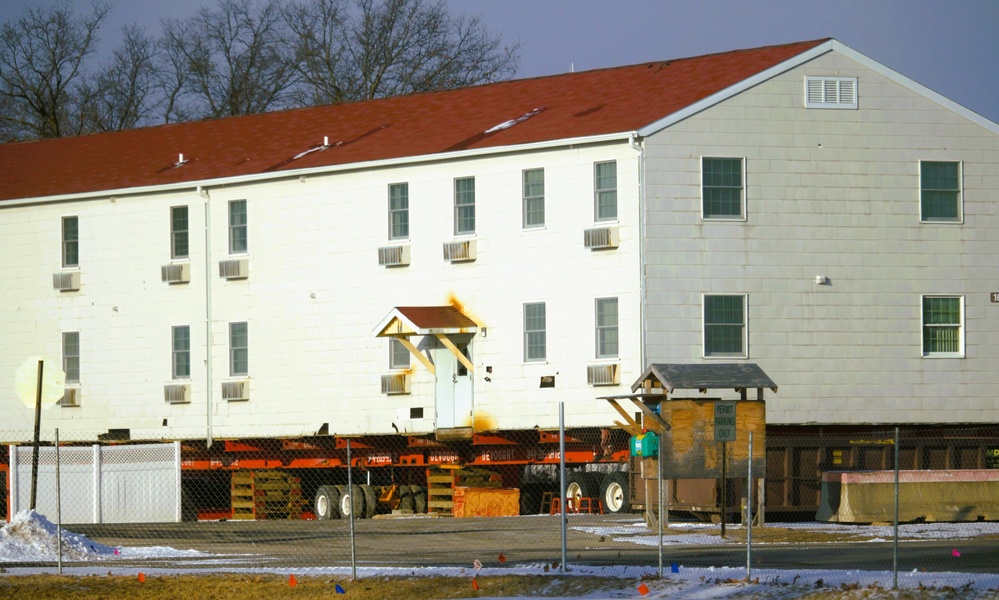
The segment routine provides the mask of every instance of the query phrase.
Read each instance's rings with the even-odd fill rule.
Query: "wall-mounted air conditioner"
[[[172,404],[190,403],[190,398],[191,386],[188,384],[168,384],[164,386],[164,394],[165,402]]]
[[[53,288],[60,291],[76,291],[80,289],[80,271],[67,271],[65,272],[58,272],[53,274]]]
[[[227,279],[243,279],[248,278],[249,272],[249,260],[246,258],[231,259],[220,261],[219,266],[219,271],[220,277]]]
[[[587,365],[587,384],[594,386],[602,386],[617,385],[620,383],[619,376],[619,364],[607,364],[605,365]]]
[[[378,248],[378,259],[379,265],[388,267],[405,266],[410,265],[410,247],[407,245],[402,245],[398,246],[390,246]]]
[[[381,393],[389,395],[410,394],[410,378],[408,374],[400,373],[398,374],[389,374],[381,376]]]
[[[186,283],[190,281],[190,264],[186,262],[182,263],[174,263],[161,266],[161,277],[162,281],[172,284],[179,283]]]
[[[457,262],[467,262],[476,260],[476,240],[462,240],[458,241],[447,242],[443,244],[443,252],[444,260],[454,263]]]
[[[222,382],[222,392],[223,400],[228,401],[245,401],[249,399],[249,380],[232,381]]]
[[[607,249],[617,248],[619,244],[619,231],[618,227],[603,227],[584,230],[584,246],[592,250]]]

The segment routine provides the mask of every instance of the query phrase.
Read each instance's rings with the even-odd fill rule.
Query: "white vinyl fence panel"
[[[115,446],[59,447],[61,507],[62,523],[122,523],[181,522],[180,443],[158,444]],[[10,496],[11,514],[30,507],[32,447],[10,445]],[[39,452],[36,511],[54,521],[56,516],[56,448],[43,446]]]

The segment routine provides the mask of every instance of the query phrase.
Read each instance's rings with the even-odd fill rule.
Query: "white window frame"
[[[701,156],[700,163],[700,174],[699,178],[700,186],[701,219],[707,221],[720,221],[743,222],[747,221],[746,183],[747,169],[746,165],[747,161],[745,157],[735,156]],[[707,215],[705,212],[705,186],[704,182],[705,172],[705,162],[711,160],[738,160],[740,163],[740,215]]]
[[[598,359],[604,359],[619,358],[620,350],[620,331],[619,324],[620,318],[619,307],[620,305],[617,297],[595,298],[594,308],[595,338],[595,357]],[[614,319],[613,324],[601,324],[601,306],[607,303],[613,303],[614,309]],[[613,332],[615,338],[614,347],[615,352],[604,352],[604,346],[606,341],[606,333]]]
[[[523,355],[525,363],[547,362],[547,308],[545,302],[529,302],[523,304],[523,319],[524,341]],[[541,307],[543,311],[542,317],[544,321],[542,328],[528,329],[528,307]],[[541,356],[531,356],[531,349],[538,346],[536,336],[540,334],[541,338],[540,346],[542,351]],[[536,343],[532,345],[532,341]]]
[[[229,368],[230,376],[247,376],[249,373],[249,357],[248,322],[243,321],[241,322],[233,322],[229,323]],[[245,346],[237,346],[234,337],[234,328],[244,327],[246,340]],[[237,371],[236,367],[237,355],[240,352],[245,353],[245,360],[246,366],[245,370]]]
[[[409,196],[408,182],[399,182],[388,185],[388,240],[406,240],[410,238],[409,204],[408,200]],[[402,198],[405,203],[404,207],[398,208],[393,206],[393,191],[399,189],[403,190]],[[396,225],[404,225],[405,234],[396,234]]]
[[[702,312],[701,321],[702,329],[701,336],[702,356],[706,359],[717,359],[748,358],[748,295],[736,293],[706,293],[702,295]],[[706,305],[708,297],[738,297],[742,299],[742,305],[741,342],[742,347],[740,353],[732,353],[708,352],[707,339]]]
[[[171,259],[189,259],[190,255],[190,235],[189,206],[175,206],[170,208],[170,245]],[[185,222],[185,229],[180,229],[176,227],[175,212],[183,209],[183,218]],[[183,253],[178,251],[178,239],[183,238],[184,245],[186,249]]]
[[[228,243],[229,255],[244,255],[248,253],[248,208],[247,201],[243,199],[241,200],[231,200],[228,204]],[[236,214],[234,210],[235,206],[242,206],[243,223],[234,223],[234,218]],[[241,231],[242,233],[243,248],[236,247],[237,237],[237,233]]]
[[[809,109],[843,109],[854,110],[859,108],[859,85],[857,77],[824,76],[805,76],[804,83],[804,89],[805,107]]]
[[[617,221],[619,217],[618,187],[618,173],[616,160],[610,160],[608,161],[600,161],[593,164],[594,215],[594,222],[613,222]],[[605,188],[599,187],[598,168],[604,165],[614,165],[614,186]],[[614,212],[613,216],[600,217],[600,205],[601,195],[613,193],[613,202]]]
[[[920,345],[921,353],[923,358],[965,358],[965,325],[966,321],[965,296],[960,294],[923,294],[920,298]],[[957,324],[959,336],[958,343],[958,351],[954,352],[931,352],[927,350],[925,343],[925,333],[927,325],[925,322],[925,301],[930,298],[954,298],[959,299],[960,309],[960,316],[959,323]]]
[[[389,370],[407,370],[411,368],[411,355],[408,349],[396,338],[389,338]],[[406,360],[400,360],[404,356]]]
[[[80,263],[79,246],[79,216],[64,216],[61,220],[61,246],[62,266],[65,268],[78,268]],[[73,222],[75,228],[74,237],[70,238],[67,234],[67,223]],[[72,246],[75,257],[72,261],[69,258],[69,250]]]
[[[545,205],[545,172],[544,168],[535,168],[522,170],[522,229],[535,229],[544,228],[546,224]],[[529,190],[527,178],[529,173],[539,173],[541,174],[540,193],[529,194],[529,191],[537,192],[537,190]],[[533,203],[540,203],[540,222],[533,223],[529,221],[530,210],[528,206]]]
[[[65,374],[65,382],[76,384],[80,383],[80,361],[81,355],[80,336],[79,331],[62,332],[62,367]],[[75,339],[75,354],[71,354],[68,350],[69,345],[67,342],[69,338]],[[75,360],[75,367],[71,366]]]
[[[171,367],[172,379],[177,380],[186,380],[190,379],[191,362],[191,334],[189,325],[171,326],[171,356],[172,354]],[[178,331],[186,330],[186,348],[179,346],[177,337]],[[178,368],[179,360],[182,356],[186,357],[187,374],[180,374]]]
[[[475,176],[471,177],[461,177],[453,179],[454,233],[456,236],[467,235],[474,235],[476,232],[476,216],[475,212],[476,204]],[[459,205],[459,192],[458,188],[459,182],[471,181],[471,189],[470,194],[471,202],[463,202]],[[462,229],[462,219],[461,214],[465,211],[470,211],[471,229]],[[461,200],[465,200],[464,195],[468,191],[463,191]],[[466,214],[465,220],[469,220]]]
[[[920,223],[937,224],[948,224],[950,225],[963,223],[963,199],[964,194],[963,175],[963,162],[950,160],[920,160],[918,177],[919,193],[918,199],[919,203],[919,213]],[[948,219],[926,218],[924,213],[922,175],[924,163],[951,163],[957,165],[957,211],[957,215],[955,219]]]

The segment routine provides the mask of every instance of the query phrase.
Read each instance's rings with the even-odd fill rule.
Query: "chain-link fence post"
[[[893,582],[892,589],[897,589],[898,583],[898,557],[899,535],[899,462],[900,430],[898,426],[895,428],[894,443],[894,499],[893,544]]]
[[[56,531],[57,542],[56,546],[57,552],[57,574],[63,575],[62,562],[62,528],[61,505],[61,486],[59,429],[56,427],[54,437],[55,469]]]
[[[351,550],[351,580],[356,580],[356,557],[355,534],[355,524],[354,526],[355,512],[354,507],[358,506],[353,495],[358,492],[354,489],[352,477],[351,441],[348,437],[346,441],[347,469],[348,481],[347,489],[348,497],[348,503],[341,502],[341,510],[345,505],[350,505],[349,518],[350,548]]]
[[[746,511],[747,540],[746,575],[748,581],[751,577],[751,564],[753,505],[753,472],[752,468],[753,462],[753,432],[750,430],[748,444],[748,458],[747,490]]]
[[[565,449],[564,406],[564,402],[559,402],[559,443],[560,489],[561,495],[559,501],[561,525],[561,563],[560,572],[565,573],[567,569],[567,491],[566,472]]]
[[[659,579],[663,579],[664,575],[664,541],[663,522],[665,517],[664,513],[663,484],[663,464],[662,460],[663,446],[661,435],[657,445],[657,461],[658,499],[658,517],[657,521],[658,537],[658,553]]]

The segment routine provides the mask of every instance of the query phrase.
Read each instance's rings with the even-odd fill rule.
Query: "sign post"
[[[721,459],[722,463],[721,502],[721,538],[726,538],[727,494],[727,442],[736,440],[736,402],[714,402],[714,438],[716,442],[721,442],[722,446]]]
[[[15,388],[18,395],[26,406],[34,409],[34,431],[31,484],[30,509],[34,511],[36,507],[37,485],[37,474],[39,455],[41,409],[50,407],[63,396],[65,389],[65,374],[61,368],[50,365],[49,369],[45,369],[45,361],[39,357],[30,357],[21,364],[15,372]]]

